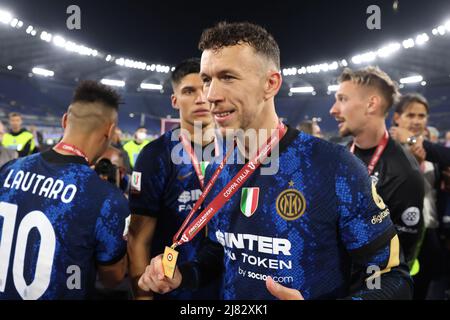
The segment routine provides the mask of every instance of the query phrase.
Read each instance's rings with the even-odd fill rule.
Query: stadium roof
[[[450,47],[450,1],[398,1],[398,10],[393,9],[393,1],[384,1],[381,6],[382,30],[368,30],[366,26],[368,15],[365,10],[373,1],[340,1],[332,4],[328,1],[298,1],[294,4],[281,2],[274,4],[248,3],[238,6],[233,0],[222,3],[220,9],[215,1],[214,8],[210,2],[176,4],[172,2],[168,4],[161,1],[147,4],[121,1],[95,4],[85,1],[77,1],[82,11],[82,28],[79,32],[65,29],[66,13],[64,8],[72,3],[68,1],[13,1],[0,1],[0,72],[8,72],[26,76],[41,76],[31,71],[36,67],[54,72],[53,79],[73,84],[80,79],[107,79],[124,81],[127,90],[138,91],[142,83],[167,86],[168,74],[175,63],[183,58],[199,54],[196,45],[202,29],[221,20],[247,20],[262,24],[274,34],[281,46],[284,81],[283,94],[287,95],[292,87],[300,87],[309,94],[325,94],[345,65],[356,69],[369,64],[379,65],[396,80],[411,76],[422,76],[417,85],[433,85],[450,84],[450,60],[448,54]]]

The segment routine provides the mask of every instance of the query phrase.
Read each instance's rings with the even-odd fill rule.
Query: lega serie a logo
[[[293,221],[301,217],[305,213],[306,207],[306,201],[303,195],[300,191],[292,188],[294,186],[294,182],[292,181],[288,184],[292,189],[287,189],[281,192],[278,196],[276,200],[276,209],[278,214],[285,220],[289,221]]]
[[[143,173],[134,171],[132,174],[131,183],[131,192],[137,194],[141,192],[141,184],[142,174]]]

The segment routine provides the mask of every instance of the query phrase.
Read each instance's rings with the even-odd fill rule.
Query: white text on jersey
[[[274,238],[268,237],[249,234],[237,234],[218,231],[217,230],[216,235],[217,241],[223,246],[232,249],[234,248],[239,249],[247,249],[251,251],[256,251],[260,253],[279,255],[279,254],[283,254],[290,257],[291,242],[289,240],[280,238]]]
[[[10,170],[2,187],[12,189],[21,190],[24,192],[30,192],[33,194],[50,199],[59,199],[64,203],[70,203],[74,198],[78,188],[72,184],[65,185],[63,181],[58,179],[54,179],[50,177],[46,177],[35,173],[25,172],[21,170],[15,173],[14,170]]]

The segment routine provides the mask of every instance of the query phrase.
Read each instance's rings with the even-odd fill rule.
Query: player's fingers
[[[139,280],[138,284],[141,289],[146,291],[150,291],[158,293],[164,293],[168,291],[168,285],[163,281],[159,281],[155,275],[155,272],[152,270],[153,268],[152,264],[148,266],[147,265],[146,270]]]
[[[147,266],[145,271],[140,278],[138,282],[138,285],[141,289],[145,291],[149,291],[150,289],[150,274],[149,269],[150,271],[150,266]]]
[[[300,291],[293,289],[285,287],[275,282],[271,277],[267,277],[266,284],[266,286],[269,292],[275,297],[281,300],[304,300],[303,296],[301,295]]]
[[[152,291],[160,294],[164,294],[172,290],[169,282],[166,277],[162,280],[159,280],[155,278],[149,278],[148,284],[149,286]]]
[[[160,255],[155,258],[154,259],[154,268],[155,274],[158,280],[162,281],[165,277],[162,261],[162,259],[163,255]]]
[[[160,275],[157,266],[159,264],[158,259],[158,257],[156,257],[152,259],[150,265],[150,271],[151,277],[154,281],[158,281],[163,279],[160,279]]]
[[[150,289],[146,283],[145,283],[143,279],[144,275],[142,275],[139,280],[138,283],[139,288],[144,291],[148,292]]]
[[[149,278],[149,280],[148,284],[151,290],[152,291],[161,294],[167,293],[169,290],[170,292],[170,288],[165,281],[161,281],[153,279],[154,278]]]

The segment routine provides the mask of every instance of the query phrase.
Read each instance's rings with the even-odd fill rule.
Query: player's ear
[[[272,70],[267,73],[264,90],[264,100],[268,100],[274,97],[279,91],[281,87],[282,83],[282,78],[280,72]]]
[[[116,122],[111,122],[113,123],[110,123],[107,130],[108,130],[106,136],[108,139],[112,139],[113,135],[114,135],[116,127]]]
[[[61,123],[62,128],[65,129],[66,129],[67,125],[67,115],[68,117],[67,113],[65,113],[62,118]]]
[[[171,100],[172,106],[173,108],[179,110],[179,107],[177,105],[177,98],[175,94],[172,94],[171,96]]]
[[[378,112],[381,112],[381,110],[383,106],[381,97],[378,95],[371,95],[369,98],[368,104],[367,107],[367,113],[370,114],[374,114]]]

